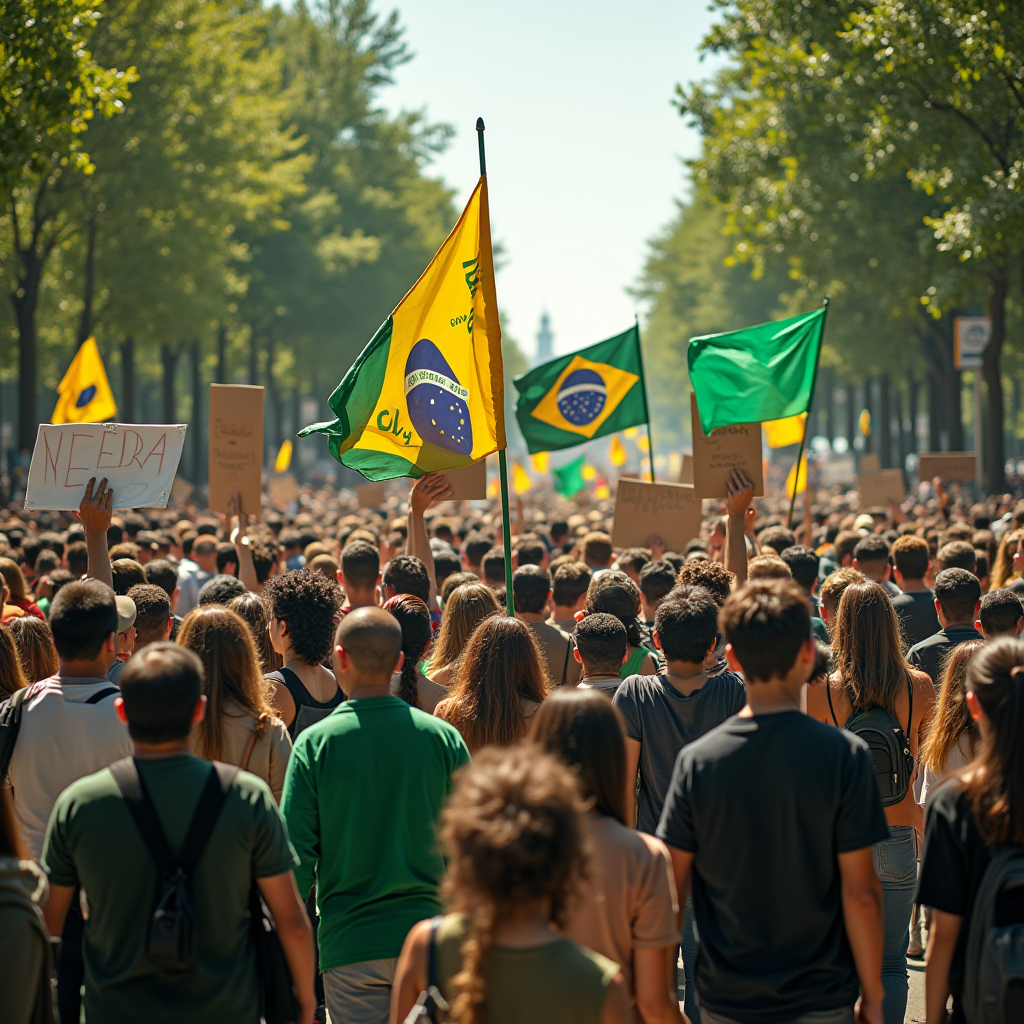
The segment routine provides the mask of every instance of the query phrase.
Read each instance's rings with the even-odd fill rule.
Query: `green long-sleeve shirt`
[[[398,956],[411,925],[441,911],[437,891],[445,868],[436,836],[436,825],[455,770],[469,762],[469,753],[458,730],[392,696],[347,701],[323,720],[301,732],[293,749],[283,792],[282,809],[292,843],[302,863],[294,872],[300,893],[305,897],[315,880],[320,921],[318,935],[321,969]]]

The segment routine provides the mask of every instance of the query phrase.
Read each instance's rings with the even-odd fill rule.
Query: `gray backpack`
[[[973,907],[966,946],[963,1006],[966,1019],[972,1024],[1017,1024],[1024,1019],[1024,923],[995,925],[996,905],[1007,890],[1024,887],[1024,850],[1016,847],[1003,847],[996,852],[984,875]]]
[[[905,732],[895,715],[878,705],[870,705],[863,709],[856,709],[853,691],[844,683],[852,711],[842,728],[855,734],[867,744],[883,806],[888,807],[899,803],[907,796],[914,774],[915,764],[909,739],[913,720],[913,690],[911,681],[908,676],[908,724]],[[832,703],[830,682],[826,682],[829,707],[834,721],[839,726]]]

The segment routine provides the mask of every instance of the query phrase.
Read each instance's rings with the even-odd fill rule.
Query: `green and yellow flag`
[[[638,327],[634,326],[621,334],[569,355],[563,356],[535,368],[515,379],[514,384],[519,393],[516,409],[516,417],[530,453],[571,447],[648,421],[648,416]]]
[[[101,422],[117,415],[117,408],[95,338],[89,337],[79,348],[57,389],[59,397],[50,421],[55,424]]]
[[[506,447],[503,408],[503,370],[490,234],[486,179],[482,176],[454,229],[422,275],[371,340],[328,400],[337,419],[304,427],[298,436],[321,432],[328,437],[330,452],[338,461],[373,481],[420,476],[428,472],[463,467]]]

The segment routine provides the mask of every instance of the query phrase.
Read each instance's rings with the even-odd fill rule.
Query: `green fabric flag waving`
[[[584,489],[586,482],[582,474],[586,456],[581,454],[578,458],[562,467],[551,470],[554,490],[564,498],[571,498]]]
[[[519,393],[516,409],[516,417],[530,453],[563,449],[634,426],[649,422],[638,328],[634,326],[622,334],[541,365],[516,378],[513,382]]]
[[[702,427],[707,436],[716,428],[741,423],[770,421],[807,412],[811,400],[827,306],[808,313],[731,332],[692,338],[688,345],[688,361],[690,380],[695,393]]]

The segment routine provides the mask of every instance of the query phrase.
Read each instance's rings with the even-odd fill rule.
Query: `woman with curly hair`
[[[58,669],[58,660],[49,624],[44,620],[29,616],[24,616],[9,621],[6,625],[15,643],[23,672],[29,684],[55,676]]]
[[[439,922],[423,920],[410,931],[400,956],[392,990],[390,1024],[403,1023],[428,985],[428,962],[436,960],[436,988],[449,1008],[444,1019],[452,1024],[626,1024],[631,1018],[625,986],[616,964],[560,934],[579,880],[586,873],[586,807],[572,771],[554,758],[531,747],[484,751],[462,774],[443,814],[441,839],[449,867],[443,890],[451,912]]]
[[[531,719],[550,690],[540,651],[532,632],[524,621],[494,614],[484,619],[470,637],[448,696],[437,704],[434,714],[458,729],[472,754],[484,746],[510,746],[520,741],[527,733]]]
[[[283,667],[266,675],[272,685],[268,699],[286,725],[293,740],[306,728],[325,717],[345,699],[333,673],[323,666],[332,656],[335,632],[343,599],[341,588],[318,571],[305,568],[270,577],[261,593],[270,611],[269,628],[272,647],[283,659]]]
[[[401,670],[392,676],[391,691],[407,703],[431,715],[440,700],[447,696],[448,690],[425,675],[419,668],[420,663],[431,644],[432,633],[428,608],[423,599],[405,594],[392,597],[383,606],[397,620],[402,630],[402,652],[404,656]]]
[[[457,671],[457,665],[465,650],[469,638],[480,622],[489,616],[498,614],[500,609],[493,591],[483,583],[476,582],[463,584],[451,591],[445,601],[441,623],[437,638],[432,650],[429,663],[424,670],[426,675],[440,685],[448,687],[452,685]]]
[[[276,800],[280,801],[291,745],[286,728],[267,703],[267,684],[260,670],[255,647],[247,624],[237,613],[221,606],[211,605],[196,608],[187,614],[180,627],[176,643],[198,655],[205,669],[204,691],[207,701],[205,717],[195,726],[193,743],[196,754],[206,759],[239,766],[266,781]]]

